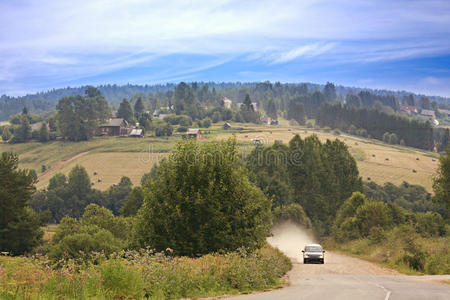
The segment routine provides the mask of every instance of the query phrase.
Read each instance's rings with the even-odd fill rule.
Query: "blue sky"
[[[257,81],[308,82],[323,83],[330,81],[342,85],[410,91],[432,95],[450,96],[450,1],[432,0],[415,1],[323,0],[285,1],[249,0],[188,1],[174,0],[132,0],[110,1],[102,0],[52,1],[0,0],[0,94],[19,95],[65,86],[94,85],[109,83],[124,84],[128,83],[141,84],[187,81]]]

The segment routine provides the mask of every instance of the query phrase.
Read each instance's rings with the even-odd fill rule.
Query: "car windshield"
[[[322,252],[322,248],[319,246],[306,246],[305,249],[306,252]]]

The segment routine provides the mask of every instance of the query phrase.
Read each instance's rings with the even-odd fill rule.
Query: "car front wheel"
[[[307,259],[304,258],[303,261],[304,264],[307,264],[308,263]]]

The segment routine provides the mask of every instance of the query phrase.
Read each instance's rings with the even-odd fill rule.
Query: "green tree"
[[[105,99],[96,88],[88,87],[85,92],[85,96],[78,95],[61,98],[56,106],[57,110],[57,114],[58,126],[63,136],[69,140],[73,141],[88,140],[93,136],[94,130],[110,116],[110,109]]]
[[[119,106],[119,108],[117,112],[117,117],[125,119],[126,121],[130,123],[133,122],[133,113],[131,105],[128,100],[124,99],[123,99]]]
[[[145,108],[141,97],[139,97],[136,102],[134,106],[135,119],[136,118],[137,120],[142,113],[143,113]]]
[[[26,115],[22,115],[20,119],[20,124],[14,131],[14,136],[12,142],[17,143],[22,142],[26,142],[30,140],[32,135],[32,132],[29,120]]]
[[[220,121],[221,117],[220,113],[217,111],[215,111],[212,115],[212,122],[214,123],[218,123]]]
[[[9,141],[11,139],[12,135],[10,131],[10,130],[9,126],[5,126],[3,129],[2,136],[2,140],[5,141]]]
[[[120,211],[132,189],[132,183],[129,177],[123,176],[120,181],[118,185],[114,185],[109,188],[105,193],[105,198],[104,196],[103,204],[107,209],[111,210],[114,215],[119,215]]]
[[[277,111],[275,103],[273,99],[270,99],[267,105],[267,112],[266,110],[268,117],[269,117],[274,120],[278,119],[277,118]]]
[[[297,121],[299,125],[305,125],[306,121],[306,115],[304,105],[303,103],[298,101],[299,100],[292,100],[294,101],[290,101],[288,109],[287,116],[288,119]]]
[[[138,245],[143,246],[148,245],[160,252],[168,247],[173,249],[177,255],[187,255],[194,256],[221,250],[232,251],[244,246],[253,249],[259,247],[263,244],[271,226],[270,202],[258,188],[249,182],[245,170],[240,164],[235,140],[207,143],[196,143],[193,139],[178,144],[175,151],[171,153],[170,158],[161,162],[159,176],[149,182],[145,192],[144,203],[138,214],[136,230],[135,234]]]
[[[135,216],[141,207],[143,203],[144,197],[144,191],[142,187],[134,187],[130,193],[127,197],[124,204],[121,209],[121,214],[124,216]]]
[[[336,100],[336,94],[335,87],[333,83],[327,82],[324,88],[324,95],[327,101],[331,102],[335,100]]]
[[[440,157],[440,161],[439,166],[437,172],[437,176],[433,180],[433,189],[435,194],[433,198],[433,201],[440,204],[448,210],[450,210],[450,148],[447,148],[446,153]]]
[[[211,126],[212,122],[213,121],[209,118],[205,118],[203,121],[203,124],[202,124],[204,128],[209,128]]]
[[[39,141],[42,142],[47,142],[49,139],[49,134],[47,126],[48,125],[44,122],[41,127],[39,131]]]
[[[29,170],[18,169],[18,156],[10,152],[2,152],[0,159],[0,251],[10,252],[15,255],[22,254],[30,251],[42,241],[43,232],[40,228],[44,222],[44,217],[35,213],[28,207],[28,203],[35,191],[36,178],[32,176]]]

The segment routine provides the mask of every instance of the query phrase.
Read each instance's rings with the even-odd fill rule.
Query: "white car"
[[[305,246],[306,247],[302,250],[303,254],[303,263],[305,264],[309,263],[316,262],[323,264],[324,264],[324,254],[325,252],[320,244],[309,244]]]

